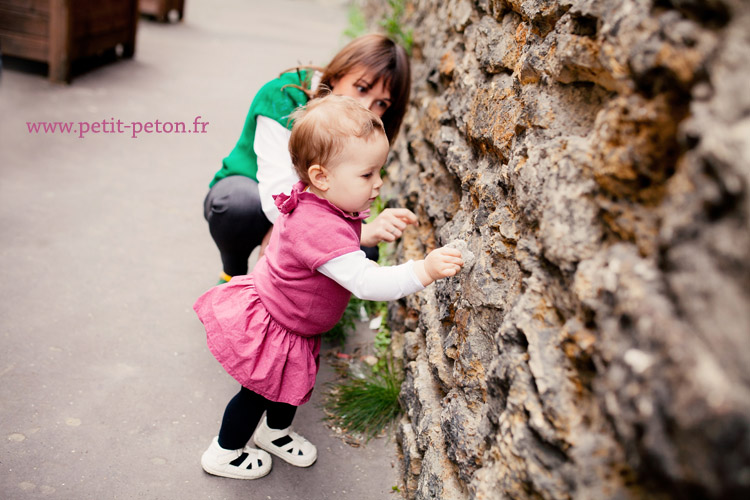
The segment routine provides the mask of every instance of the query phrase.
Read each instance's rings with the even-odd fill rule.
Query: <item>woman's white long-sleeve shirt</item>
[[[260,115],[256,117],[256,128],[253,147],[257,157],[258,170],[256,174],[262,210],[270,222],[274,223],[279,214],[274,202],[272,196],[281,193],[289,194],[292,186],[300,180],[293,167],[288,147],[291,131],[271,118]],[[323,76],[320,71],[314,71],[311,81],[311,89],[317,88]]]
[[[272,196],[281,193],[290,194],[292,186],[300,180],[293,167],[288,147],[291,132],[273,119],[259,115],[256,119],[256,129],[254,141],[254,149],[257,156],[258,169],[256,174],[262,210],[270,222],[274,224],[279,214]]]

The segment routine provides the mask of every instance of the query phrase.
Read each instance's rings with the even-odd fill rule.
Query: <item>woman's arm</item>
[[[254,141],[254,149],[257,156],[258,169],[257,173],[258,187],[263,211],[270,222],[274,223],[279,214],[272,196],[283,192],[289,194],[293,185],[300,180],[293,168],[288,148],[289,137],[291,132],[274,120],[264,116],[258,116]]]
[[[404,208],[389,208],[384,210],[372,221],[362,226],[361,241],[362,245],[368,247],[374,246],[378,243],[382,241],[392,242],[402,235],[404,229],[410,224],[417,224],[417,218],[415,214],[409,210]]]

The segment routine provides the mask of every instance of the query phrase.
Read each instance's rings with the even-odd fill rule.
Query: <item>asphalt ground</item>
[[[323,422],[321,405],[325,383],[334,379],[334,370],[324,361],[312,401],[299,409],[294,427],[319,447],[318,462],[303,470],[276,459],[270,476],[252,482],[219,478],[204,473],[198,460],[218,430],[224,406],[239,387],[206,350],[204,330],[192,310],[193,301],[216,281],[221,266],[202,214],[202,201],[213,173],[237,140],[252,96],[264,82],[297,63],[325,64],[345,42],[346,6],[339,0],[187,0],[185,21],[168,25],[140,19],[134,60],[117,60],[78,74],[70,85],[50,84],[39,66],[6,59],[0,81],[0,435],[0,499],[124,499],[393,499],[397,476],[394,440],[382,438],[356,448],[344,443]],[[74,122],[72,133],[31,133],[26,122]],[[180,121],[195,132],[178,133]]]

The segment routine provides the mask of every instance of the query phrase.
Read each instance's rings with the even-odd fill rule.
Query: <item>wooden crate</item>
[[[78,59],[99,55],[122,44],[124,57],[132,57],[134,53],[138,15],[138,0],[0,0],[0,48],[4,54],[48,63],[50,80],[69,82],[71,78],[71,64]]]
[[[185,0],[139,0],[139,5],[140,13],[143,14],[153,16],[158,20],[162,22],[167,22],[170,11],[176,11],[179,20],[183,20]]]

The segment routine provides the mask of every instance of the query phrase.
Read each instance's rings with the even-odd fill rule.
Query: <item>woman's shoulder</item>
[[[274,119],[288,128],[292,125],[286,123],[289,114],[298,107],[306,104],[309,99],[308,95],[298,87],[304,87],[308,74],[300,69],[300,72],[294,71],[286,72],[265,84],[258,92],[253,100],[252,111],[253,116],[262,115]]]
[[[298,87],[307,88],[310,82],[311,70],[303,69],[293,69],[279,75],[275,78],[267,82],[259,91],[257,95],[278,95],[280,91],[296,100],[302,99],[306,102],[308,98],[306,93]]]

